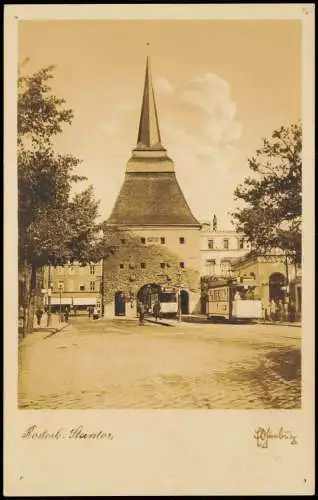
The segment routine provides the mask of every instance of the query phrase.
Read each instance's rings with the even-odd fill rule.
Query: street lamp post
[[[62,320],[62,286],[63,285],[59,284],[59,297],[60,301],[59,308],[59,321],[61,324]]]
[[[50,327],[51,325],[51,285],[51,267],[49,264],[48,276],[48,280],[47,295],[48,301],[47,308],[48,306],[47,319],[47,327]]]
[[[180,270],[177,274],[178,278],[177,289],[177,296],[178,314],[178,322],[180,322],[182,321],[181,300],[181,291],[182,285],[181,281],[182,273]]]

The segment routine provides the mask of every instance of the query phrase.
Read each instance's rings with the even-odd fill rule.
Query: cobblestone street
[[[282,409],[301,408],[301,379],[300,360],[301,328],[288,326],[255,324],[245,325],[183,323],[172,327],[159,326],[148,323],[141,327],[136,321],[123,319],[91,321],[86,318],[71,318],[69,326],[54,335],[42,332],[31,333],[19,342],[19,407],[31,409],[234,409]]]

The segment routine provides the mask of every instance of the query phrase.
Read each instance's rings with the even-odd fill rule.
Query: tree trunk
[[[31,264],[31,274],[30,278],[28,295],[27,308],[27,319],[26,323],[27,331],[31,331],[33,328],[34,323],[35,307],[35,292],[36,286],[37,268],[35,264]]]

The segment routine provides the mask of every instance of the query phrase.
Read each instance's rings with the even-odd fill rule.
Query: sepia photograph
[[[301,30],[300,21],[214,21],[64,21],[20,21],[18,28],[18,80],[17,84],[19,267],[19,408],[38,409],[290,409],[301,407],[301,318],[302,312],[301,251],[302,215]]]
[[[4,95],[4,250],[4,415],[5,495],[10,496],[214,495],[311,494],[314,490],[314,182],[314,5],[222,5],[153,4],[67,5],[5,6]]]

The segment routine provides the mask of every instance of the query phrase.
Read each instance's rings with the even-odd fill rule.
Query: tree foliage
[[[231,214],[238,231],[243,232],[256,250],[262,252],[277,248],[282,250],[294,258],[297,263],[301,258],[302,184],[302,131],[300,122],[274,131],[271,137],[263,139],[263,146],[257,150],[255,156],[247,160],[253,175],[245,179],[244,183],[235,189],[235,199],[243,202],[241,207]]]
[[[49,82],[53,77],[53,66],[49,66],[34,74],[25,76],[20,74],[18,78],[18,182],[19,204],[19,252],[20,262],[25,262],[38,268],[47,264],[60,265],[75,258],[81,262],[93,257],[90,253],[93,249],[93,244],[100,228],[96,221],[98,214],[98,203],[95,199],[91,186],[73,197],[71,195],[73,184],[86,178],[75,173],[80,160],[71,154],[60,154],[55,151],[54,142],[55,136],[63,132],[63,127],[72,123],[73,113],[66,105],[65,100],[54,95]]]

